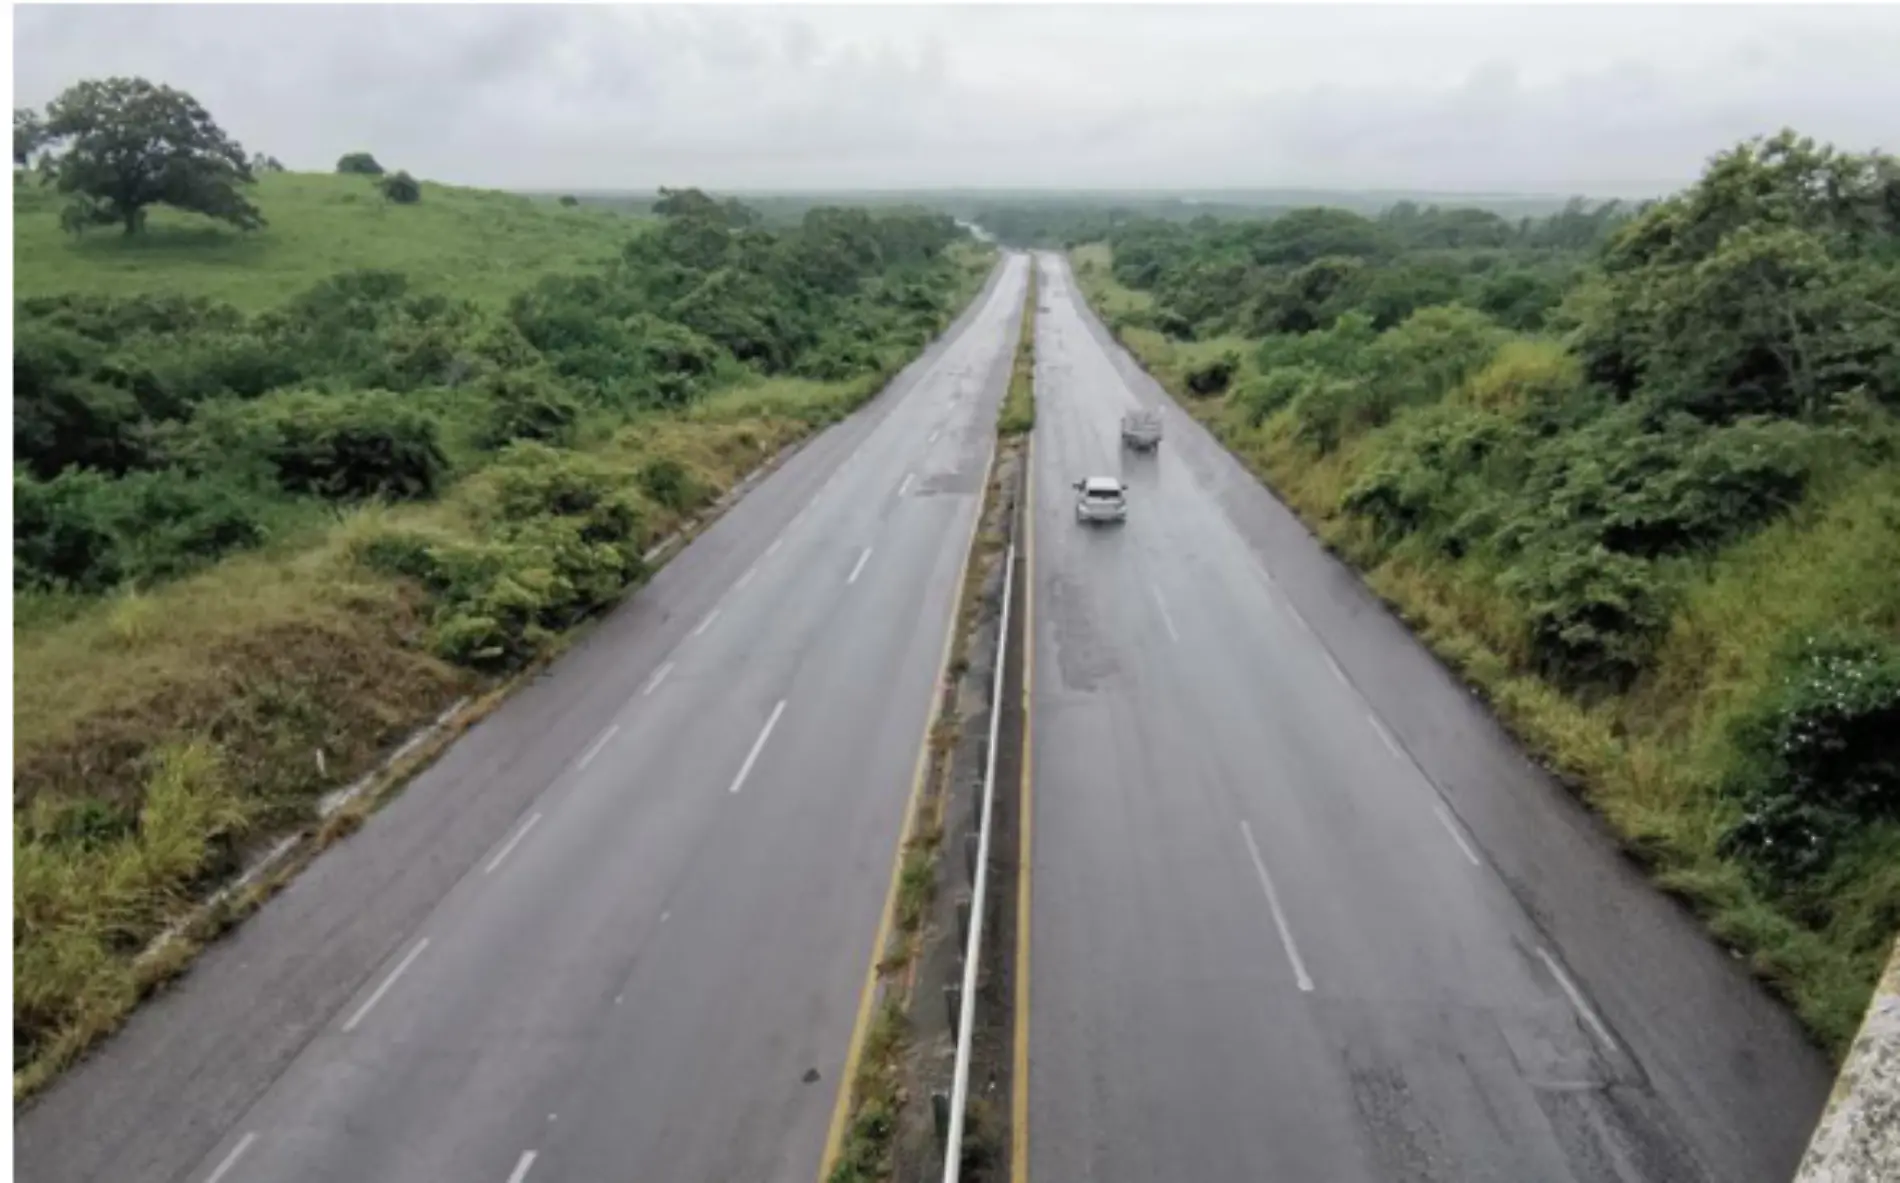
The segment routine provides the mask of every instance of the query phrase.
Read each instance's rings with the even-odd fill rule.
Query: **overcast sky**
[[[355,148],[429,179],[508,188],[646,188],[661,184],[733,189],[989,187],[1084,188],[1334,187],[1639,195],[1679,186],[1717,149],[1784,125],[1858,151],[1900,144],[1900,7],[1684,7],[1056,6],[1036,7],[18,6],[14,8],[15,105],[39,105],[78,79],[133,73],[191,91],[236,138],[299,169],[322,169]]]

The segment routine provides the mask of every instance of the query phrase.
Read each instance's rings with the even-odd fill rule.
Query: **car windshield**
[[[1113,488],[1104,488],[1099,487],[1088,489],[1087,495],[1092,498],[1113,500],[1120,496],[1119,491]]]

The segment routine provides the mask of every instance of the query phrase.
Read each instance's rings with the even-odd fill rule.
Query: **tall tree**
[[[43,118],[31,108],[15,108],[14,113],[14,133],[13,156],[15,166],[24,170],[29,165],[33,154],[45,147],[48,137],[47,129]]]
[[[190,94],[137,77],[80,82],[48,105],[46,125],[50,138],[66,145],[56,162],[57,187],[95,210],[97,219],[121,223],[128,235],[140,230],[148,206],[161,204],[202,214],[248,230],[265,224],[259,212],[238,189],[255,181],[247,156]]]

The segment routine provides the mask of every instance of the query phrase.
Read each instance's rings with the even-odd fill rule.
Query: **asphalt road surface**
[[[546,677],[469,733],[354,838],[333,850],[16,1123],[16,1167],[23,1181],[546,1182],[558,1180],[789,1181],[816,1177],[874,940],[1018,327],[1028,259],[1012,256],[966,316],[873,406],[814,441],[766,479]]]
[[[1681,911],[1620,860],[1595,821],[1519,753],[1469,695],[1243,469],[1144,376],[1092,318],[1058,257],[1040,256],[1034,487],[1033,896],[1029,982],[1029,1174],[1040,1181],[1267,1180],[1283,1183],[1696,1181],[1786,1183],[1831,1083],[1828,1066],[1780,1008]],[[1129,485],[1129,520],[1119,527],[1078,524],[1071,481],[1117,474]],[[1150,457],[1120,449],[1119,415],[1140,405],[1163,408],[1167,438]]]

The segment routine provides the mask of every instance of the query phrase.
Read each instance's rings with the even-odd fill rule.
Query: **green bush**
[[[1793,423],[1750,421],[1723,428],[1710,427],[1680,413],[1655,424],[1641,407],[1604,415],[1580,429],[1557,436],[1534,453],[1522,495],[1522,510],[1505,532],[1506,541],[1520,546],[1573,527],[1585,530],[1613,552],[1647,557],[1709,549],[1755,530],[1798,500],[1808,480],[1811,431]]]
[[[195,421],[182,446],[183,456],[206,472],[233,462],[244,452],[261,459],[283,491],[335,500],[383,499],[407,500],[433,496],[447,475],[448,464],[440,445],[438,424],[432,416],[408,406],[398,395],[376,390],[329,395],[305,391],[273,394],[250,403],[215,407]]]
[[[1325,375],[1319,370],[1307,364],[1274,369],[1267,374],[1250,377],[1234,388],[1228,398],[1249,427],[1258,427],[1272,414],[1291,403],[1310,387],[1325,380]]]
[[[96,508],[112,478],[95,471],[73,469],[44,482],[19,467],[14,472],[14,560],[13,583],[16,590],[62,588],[85,592],[103,591],[121,580],[117,537]]]
[[[1323,455],[1331,452],[1350,435],[1384,422],[1391,412],[1391,405],[1374,387],[1358,378],[1327,378],[1308,383],[1291,403],[1295,438]]]
[[[643,464],[638,476],[639,487],[657,504],[677,512],[689,509],[705,496],[705,489],[682,463],[670,457],[660,457]]]
[[[1786,887],[1825,871],[1845,838],[1866,825],[1900,819],[1900,648],[1877,633],[1846,632],[1808,638],[1782,661],[1784,675],[1734,726],[1735,757],[1723,791],[1742,805],[1742,817],[1724,834],[1724,846],[1747,857],[1771,882]]]
[[[259,545],[266,534],[258,496],[228,480],[199,480],[175,469],[133,473],[121,478],[77,468],[44,482],[17,468],[15,474],[14,587],[99,592],[128,581],[146,584],[190,572],[227,554]]]
[[[563,391],[551,375],[543,370],[498,372],[483,384],[491,400],[491,409],[480,439],[484,446],[498,448],[516,440],[531,440],[556,445],[572,443],[580,418],[580,406]]]
[[[1341,500],[1342,508],[1371,520],[1388,543],[1431,526],[1447,524],[1463,506],[1455,501],[1454,489],[1475,479],[1497,451],[1513,437],[1507,421],[1496,415],[1441,403],[1415,411],[1393,425]],[[1462,542],[1451,549],[1462,553]]]
[[[1211,397],[1224,393],[1228,388],[1240,365],[1240,358],[1230,350],[1219,357],[1193,367],[1186,373],[1185,382],[1189,393],[1197,397]]]
[[[1501,585],[1521,603],[1528,624],[1531,659],[1538,672],[1553,683],[1574,691],[1621,691],[1646,667],[1669,624],[1669,597],[1649,563],[1596,546],[1570,549],[1555,541],[1523,555],[1500,577]]]

